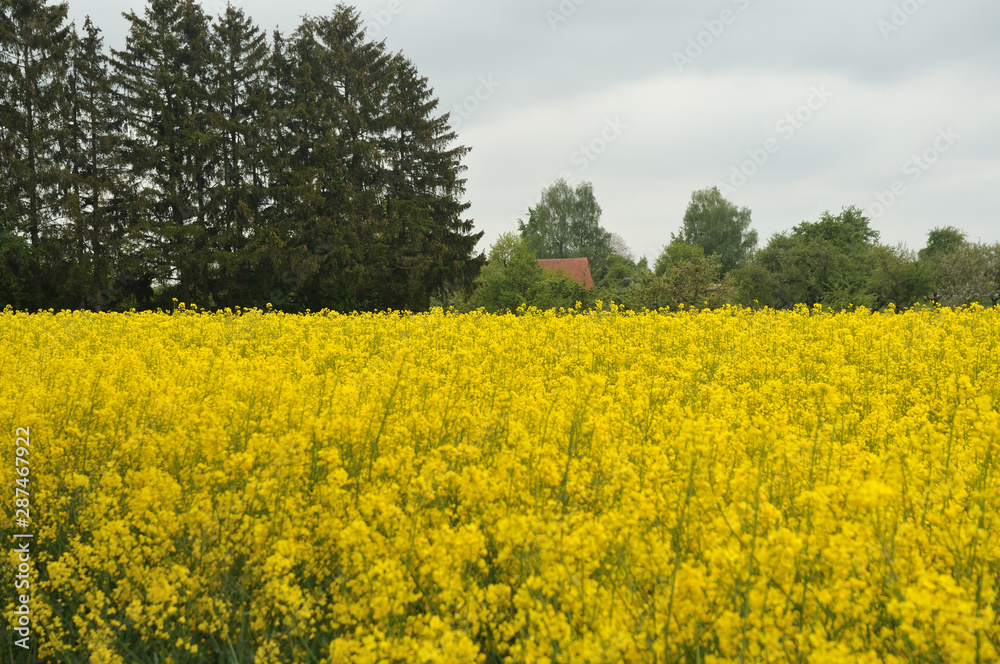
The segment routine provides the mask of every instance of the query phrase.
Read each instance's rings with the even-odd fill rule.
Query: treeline
[[[937,228],[929,232],[926,246],[918,252],[879,244],[879,234],[859,208],[847,207],[838,214],[825,213],[816,221],[804,221],[787,232],[776,234],[758,249],[758,235],[751,227],[751,210],[736,206],[714,188],[694,192],[680,228],[650,267],[644,258],[638,262],[621,240],[600,226],[600,211],[589,182],[572,189],[562,180],[545,191],[539,204],[519,224],[518,233],[506,233],[494,244],[474,295],[461,305],[465,310],[483,307],[491,311],[515,310],[522,304],[540,308],[586,306],[613,301],[634,310],[718,307],[731,303],[756,308],[790,309],[802,304],[840,309],[901,310],[917,304],[958,306],[975,302],[989,307],[1000,303],[1000,245],[973,244],[955,227]],[[538,266],[538,258],[569,258],[590,257],[595,288],[588,290],[566,275],[548,273]]]
[[[366,38],[358,13],[341,4],[328,17],[306,18],[290,36],[275,32],[270,41],[243,11],[232,6],[214,19],[190,0],[149,0],[142,14],[126,14],[130,25],[124,49],[107,51],[99,30],[88,18],[81,29],[67,22],[67,5],[37,0],[8,0],[0,4],[0,306],[110,310],[170,306],[173,298],[207,307],[274,305],[285,310],[423,308],[444,294],[468,290],[486,257],[473,252],[480,235],[463,216],[461,162],[468,149],[452,145],[455,137],[427,82],[407,59]]]

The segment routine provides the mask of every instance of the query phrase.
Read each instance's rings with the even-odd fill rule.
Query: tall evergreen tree
[[[289,43],[282,117],[290,156],[277,175],[278,195],[294,203],[291,210],[289,303],[300,308],[422,308],[428,306],[430,295],[457,281],[471,282],[484,258],[471,256],[480,235],[471,233],[471,223],[460,218],[468,206],[460,201],[464,180],[459,178],[464,147],[448,147],[455,137],[449,129],[446,116],[435,116],[437,103],[425,82],[406,59],[387,53],[383,44],[366,41],[358,13],[340,4],[330,17],[305,20]]]
[[[12,167],[17,148],[15,96],[15,75],[18,45],[14,23],[13,4],[3,2],[0,6],[0,157],[0,221],[3,225],[4,232],[14,232],[14,222],[18,219],[20,207],[16,194],[15,186],[18,180]]]
[[[0,7],[0,228],[5,278],[0,277],[0,287],[6,282],[7,293],[0,293],[7,302],[23,307],[44,306],[59,288],[54,278],[62,259],[60,246],[55,237],[60,216],[59,201],[60,164],[57,157],[60,137],[65,128],[61,112],[65,78],[65,60],[69,30],[66,24],[67,4],[48,5],[44,0],[6,0]]]
[[[341,46],[338,42],[324,43],[320,21],[307,17],[292,36],[286,52],[288,61],[284,66],[286,92],[284,96],[282,148],[288,157],[277,163],[276,183],[279,188],[279,208],[290,226],[287,230],[289,271],[286,280],[288,305],[301,308],[363,308],[362,297],[357,290],[360,244],[350,207],[355,198],[349,190],[346,169],[342,90],[345,85],[333,51]]]
[[[131,169],[133,185],[139,193],[137,225],[144,239],[153,277],[182,299],[211,305],[212,273],[216,267],[211,246],[218,229],[212,227],[213,213],[210,192],[216,160],[217,134],[211,126],[211,88],[212,54],[208,19],[197,4],[183,0],[150,0],[142,17],[132,12],[125,15],[131,23],[124,51],[113,51],[114,82],[125,117],[125,158]]]
[[[69,29],[65,22],[68,6],[64,3],[50,6],[43,0],[10,0],[5,9],[2,24],[0,74],[4,99],[3,138],[7,189],[4,198],[6,217],[23,219],[24,228],[33,247],[38,247],[41,238],[58,216],[57,199],[59,176],[57,154],[60,132],[64,129],[60,115],[65,77],[65,66]]]
[[[123,297],[122,278],[115,270],[122,268],[127,248],[122,215],[122,190],[117,186],[119,165],[117,159],[120,134],[117,127],[106,53],[100,31],[87,16],[81,34],[72,33],[64,112],[68,121],[62,140],[64,168],[62,206],[66,219],[62,239],[69,270],[63,288],[66,306],[102,309]]]
[[[96,308],[164,305],[171,296],[205,305],[262,304],[268,300],[288,308],[426,308],[433,296],[470,286],[485,258],[472,255],[479,235],[466,218],[461,161],[469,149],[453,145],[455,137],[431,90],[409,60],[366,38],[358,12],[340,4],[329,17],[307,18],[288,40],[276,33],[272,50],[245,13],[230,6],[214,25],[193,0],[149,0],[142,14],[127,13],[130,26],[124,49],[105,56],[99,30],[88,19],[79,35],[64,26],[66,5],[47,6],[44,0],[7,0],[0,5],[0,218],[0,296],[12,303]]]
[[[227,4],[225,12],[212,27],[212,48],[215,54],[212,77],[214,126],[218,132],[217,161],[212,209],[217,218],[212,225],[216,230],[215,261],[221,266],[215,293],[218,305],[248,304],[262,297],[254,286],[260,283],[258,271],[268,272],[267,262],[261,262],[260,249],[267,244],[267,234],[261,226],[269,182],[267,168],[272,120],[269,105],[268,61],[271,54],[263,34],[241,10]]]
[[[263,155],[263,177],[266,182],[266,195],[248,247],[246,268],[253,277],[247,285],[249,300],[242,303],[262,306],[267,302],[283,308],[287,305],[292,283],[296,281],[291,268],[291,241],[294,235],[296,202],[297,198],[293,166],[293,155],[297,142],[292,120],[295,114],[296,100],[294,81],[296,68],[288,39],[277,30],[273,32],[271,49],[266,68],[269,91],[267,122],[264,127],[265,147]]]
[[[444,286],[469,288],[486,260],[473,256],[474,247],[483,233],[474,234],[472,222],[461,218],[470,205],[461,202],[465,181],[459,176],[465,169],[460,160],[470,151],[465,146],[450,147],[457,135],[450,129],[447,117],[435,115],[438,104],[425,78],[418,75],[413,63],[397,54],[392,61],[394,75],[386,98],[389,126],[376,154],[387,157],[389,169],[385,176],[385,214],[389,227],[395,229],[389,252],[392,257],[388,278],[383,282],[392,289],[379,299],[393,307],[422,306]]]
[[[0,306],[11,305],[20,308],[26,305],[31,269],[31,251],[24,237],[24,227],[18,215],[19,205],[14,207],[17,178],[11,166],[16,152],[16,137],[14,128],[13,69],[17,45],[11,4],[3,3],[0,7]]]

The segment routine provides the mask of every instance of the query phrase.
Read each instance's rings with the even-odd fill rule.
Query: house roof
[[[588,289],[592,288],[593,282],[588,259],[585,257],[580,258],[556,259],[539,259],[539,263],[542,268],[551,272],[565,272],[576,281]]]

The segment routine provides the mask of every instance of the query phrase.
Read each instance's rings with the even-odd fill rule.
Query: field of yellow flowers
[[[5,508],[0,536],[14,542],[16,427],[30,428],[31,652],[27,661],[88,663],[665,662],[996,662],[1000,657],[1000,309],[944,309],[894,314],[725,310],[642,314],[620,311],[527,312],[523,315],[451,314],[283,314],[252,311],[205,313],[182,307],[172,313],[1,313],[0,318],[0,476]],[[18,557],[8,544],[3,566],[3,657],[22,657],[11,631]]]

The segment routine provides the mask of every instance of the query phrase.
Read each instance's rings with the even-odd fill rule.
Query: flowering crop
[[[1000,413],[1000,308],[923,311],[899,315],[824,312],[801,307],[793,312],[722,310],[698,313],[534,312],[519,316],[428,314],[287,315],[254,311],[233,312],[0,314],[0,417],[5,431],[30,426],[35,575],[31,608],[38,661],[99,662],[987,662],[1000,660]],[[4,559],[4,622],[12,615],[15,557]],[[4,487],[13,486],[13,464],[2,464]],[[4,435],[5,460],[13,456],[13,435]],[[5,490],[6,514],[14,515],[13,492]],[[11,542],[7,517],[0,531]]]

